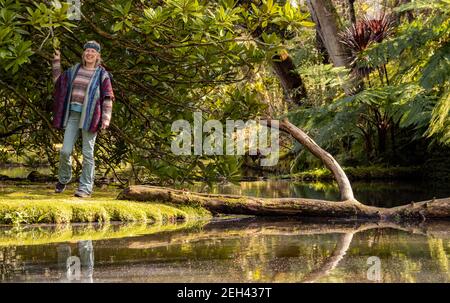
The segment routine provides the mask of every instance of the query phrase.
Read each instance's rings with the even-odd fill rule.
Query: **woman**
[[[55,51],[52,67],[55,86],[54,97],[54,107],[53,126],[59,129],[65,129],[63,146],[60,152],[60,163],[57,183],[55,189],[55,193],[62,193],[72,178],[71,154],[81,128],[82,140],[82,150],[83,160],[79,186],[74,195],[83,198],[91,196],[93,188],[95,167],[94,158],[94,146],[98,130],[105,129],[109,126],[112,110],[112,104],[114,97],[109,74],[101,65],[101,45],[95,41],[88,41],[84,46],[81,64],[76,64],[62,73],[60,61],[60,51]]]

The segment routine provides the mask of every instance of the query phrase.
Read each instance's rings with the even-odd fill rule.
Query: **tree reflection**
[[[2,281],[10,279],[15,273],[24,273],[24,267],[20,255],[17,254],[17,250],[15,246],[11,246],[7,247],[0,247],[0,280]]]
[[[2,280],[60,280],[67,276],[66,260],[71,256],[79,256],[83,282],[92,282],[94,278],[94,245],[96,263],[101,264],[95,271],[95,281],[186,282],[305,282],[338,281],[367,282],[367,259],[371,256],[378,256],[382,262],[382,282],[448,281],[448,245],[450,222],[428,222],[418,225],[398,225],[390,223],[330,222],[279,220],[247,218],[214,221],[197,228],[185,228],[121,238],[90,241],[81,240],[78,234],[75,241],[67,241],[59,244],[11,246],[1,247]],[[58,262],[59,268],[56,274],[54,268]],[[25,269],[20,271],[24,263]]]
[[[341,235],[337,244],[336,248],[333,252],[331,256],[326,260],[326,262],[317,269],[305,275],[302,282],[314,282],[324,276],[325,276],[337,266],[344,256],[350,246],[354,233],[348,233]]]

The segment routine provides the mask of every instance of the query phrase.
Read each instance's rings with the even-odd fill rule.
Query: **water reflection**
[[[61,269],[64,259],[71,255],[80,257],[82,282],[294,282],[368,282],[369,258],[375,256],[381,260],[381,282],[450,282],[448,257],[450,253],[450,222],[430,222],[419,225],[408,225],[337,222],[303,222],[288,220],[277,221],[249,218],[245,219],[205,222],[202,227],[180,229],[111,239],[30,245],[9,245],[0,247],[1,281],[61,281],[66,275],[65,268]],[[94,254],[95,258],[95,275],[94,270]]]
[[[91,283],[93,282],[94,264],[94,253],[93,244],[91,240],[85,240],[83,241],[78,241],[78,248],[79,256],[72,255],[72,250],[70,245],[66,244],[58,245],[57,248],[57,253],[58,267],[64,271],[65,275],[62,275],[61,282],[74,282]]]
[[[206,222],[179,222],[149,225],[140,223],[120,224],[88,224],[27,226],[13,227],[0,226],[0,281],[33,281],[36,276],[45,281],[62,282],[92,282],[94,270],[94,239],[108,239],[139,236],[138,235],[158,233],[163,234],[167,232],[181,229],[186,230],[197,230],[198,226],[202,226]]]

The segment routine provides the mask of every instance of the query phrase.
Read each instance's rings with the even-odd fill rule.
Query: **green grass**
[[[53,185],[33,185],[19,186],[12,185],[0,187],[0,224],[13,224],[11,225],[46,223],[80,223],[97,222],[106,223],[111,221],[153,223],[162,222],[173,222],[177,220],[187,220],[211,216],[209,212],[203,208],[192,206],[186,206],[182,207],[156,201],[152,202],[144,202],[115,200],[120,190],[116,188],[105,190],[95,190],[91,198],[82,199],[73,196],[74,189],[72,185],[62,194],[54,193]]]

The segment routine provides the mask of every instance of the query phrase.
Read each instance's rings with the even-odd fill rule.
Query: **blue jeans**
[[[63,146],[60,152],[59,181],[60,183],[65,184],[69,183],[72,177],[72,166],[71,155],[80,130],[79,125],[81,114],[80,112],[70,111],[67,125],[65,130]],[[82,130],[82,153],[83,157],[82,168],[82,173],[80,177],[80,183],[78,189],[86,193],[91,194],[93,189],[95,168],[94,157],[94,147],[97,133],[92,133],[88,131]]]

